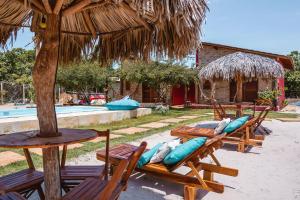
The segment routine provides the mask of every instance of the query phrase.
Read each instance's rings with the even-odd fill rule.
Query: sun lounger
[[[239,105],[240,109],[238,109],[238,105],[233,104],[228,106],[231,106],[229,107],[236,109],[237,114],[229,114],[227,113],[225,108],[224,105],[222,105],[215,100],[212,100],[211,103],[213,108],[214,114],[214,119],[217,120],[221,120],[225,118],[235,119],[240,116],[242,115],[242,110],[241,106],[243,105]],[[248,116],[253,117],[255,116],[256,105],[254,103],[253,108],[253,113]]]
[[[262,146],[262,143],[264,139],[264,135],[260,134],[261,135],[255,135],[255,129],[260,126],[263,120],[264,120],[270,109],[269,107],[268,107],[257,116],[247,121],[244,125],[232,132],[227,134],[222,140],[224,143],[228,143],[237,145],[238,146],[237,150],[240,152],[245,152],[245,148],[248,146]],[[213,129],[194,127],[183,126],[175,128],[171,131],[171,135],[174,136],[182,138],[186,140],[197,137],[202,137],[200,136],[208,137],[212,138],[216,136]]]
[[[173,182],[178,183],[184,185],[184,198],[191,200],[195,199],[197,189],[201,189],[214,192],[221,193],[224,191],[224,185],[220,183],[213,180],[213,173],[216,173],[231,176],[238,176],[238,170],[221,166],[220,162],[216,158],[213,153],[214,151],[222,146],[222,142],[221,140],[224,135],[219,135],[215,137],[208,139],[204,145],[195,150],[195,151],[175,165],[171,166],[166,166],[160,163],[156,164],[147,164],[141,168],[134,169],[139,172],[144,173]],[[111,164],[112,170],[119,164],[121,160],[127,157],[131,151],[137,148],[136,146],[128,144],[122,144],[117,146],[110,148],[109,155],[109,159]],[[185,174],[178,173],[177,169],[183,166],[189,167],[190,171]],[[105,160],[105,150],[101,150],[97,152],[97,158],[100,160]],[[201,162],[201,160],[209,155],[214,162],[214,164]],[[200,171],[203,171],[203,176],[201,175]]]

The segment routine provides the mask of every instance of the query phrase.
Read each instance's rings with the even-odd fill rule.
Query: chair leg
[[[245,145],[244,141],[241,141],[238,145],[238,152],[240,152],[244,153],[245,151]]]
[[[203,179],[209,181],[213,181],[213,172],[208,171],[204,170],[203,175]]]
[[[196,198],[196,189],[195,187],[185,186],[184,187],[184,200],[195,200]]]
[[[45,198],[43,190],[40,184],[37,188],[38,194],[41,200],[44,200]]]

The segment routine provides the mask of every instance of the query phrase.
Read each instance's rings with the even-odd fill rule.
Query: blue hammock
[[[134,100],[133,100],[128,96],[127,96],[123,98],[122,99],[110,102],[105,105],[109,110],[132,110],[137,109],[140,105],[140,103]]]

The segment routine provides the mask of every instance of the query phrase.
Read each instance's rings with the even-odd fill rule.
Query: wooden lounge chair
[[[221,120],[225,118],[235,119],[240,116],[242,115],[238,109],[236,114],[231,114],[227,113],[225,107],[223,106],[215,100],[212,100],[211,103],[213,108],[214,114],[214,119],[217,120]],[[254,102],[253,109],[253,113],[248,116],[253,117],[255,116],[256,105]],[[229,106],[233,108],[236,105],[232,105]]]
[[[139,147],[130,152],[128,157],[120,160],[119,164],[114,173],[110,181],[106,180],[102,180],[99,178],[89,178],[84,181],[73,189],[62,198],[62,200],[113,200],[118,199],[121,192],[127,188],[127,183],[130,176],[136,166],[137,162],[144,151],[146,147],[147,143],[143,142]],[[104,150],[104,151],[106,155],[106,150]],[[107,158],[108,160],[108,155]]]
[[[238,170],[225,167],[222,166],[213,153],[216,149],[220,148],[222,144],[221,138],[225,135],[219,135],[215,137],[208,139],[204,145],[196,150],[180,162],[173,166],[166,166],[160,163],[156,164],[148,164],[141,168],[134,169],[139,172],[144,173],[173,182],[178,183],[184,185],[184,198],[191,200],[195,199],[197,189],[202,189],[219,193],[222,193],[224,190],[224,185],[213,180],[213,173],[217,173],[225,175],[234,176],[238,176]],[[136,149],[138,147],[128,144],[122,144],[111,148],[109,152],[110,158],[109,157],[112,169],[119,164],[121,159],[127,158],[129,154],[132,150]],[[187,174],[182,174],[175,171],[182,166],[187,166],[190,170]],[[201,162],[201,159],[208,156],[209,154],[215,163],[216,164],[210,164]],[[105,151],[97,151],[97,158],[100,160],[105,160]],[[199,174],[203,170],[203,177]]]
[[[257,137],[254,133],[253,129],[255,125],[259,119],[259,117],[254,117],[246,122],[244,125],[232,132],[225,135],[226,136],[221,139],[225,143],[234,144],[238,146],[237,150],[240,152],[245,152],[245,147],[250,146],[262,146],[262,143],[265,137],[261,136]],[[216,137],[216,134],[214,133],[214,129],[202,128],[195,127],[181,126],[171,130],[171,135],[174,136],[182,138],[185,140],[189,140],[189,139],[202,136],[212,138]]]
[[[262,123],[265,119],[269,112],[272,108],[270,107],[265,108],[261,113],[260,111],[260,114],[258,116],[258,118],[255,124],[254,125],[253,129],[254,127],[254,130],[253,131],[263,135],[265,134],[269,134],[269,131],[261,125]]]
[[[221,120],[225,118],[229,118],[231,119],[236,117],[236,115],[234,114],[227,114],[225,110],[220,103],[219,104],[216,100],[212,100],[211,103],[213,108],[214,114],[214,119],[217,120]]]
[[[12,192],[17,192],[21,194],[26,198],[28,198],[32,195],[34,191],[38,191],[38,192],[40,199],[44,199],[44,194],[41,185],[44,179],[43,177],[43,173],[35,170],[35,168],[32,160],[29,153],[28,149],[24,149],[24,154],[26,158],[29,168],[1,177],[0,178],[0,195],[1,195]]]
[[[63,148],[63,150],[61,162],[61,180],[62,188],[67,192],[71,189],[78,185],[84,180],[88,178],[99,178],[104,177],[107,181],[108,171],[108,162],[105,162],[105,165],[101,166],[67,166],[65,165],[66,159],[67,147],[66,144]],[[108,130],[104,131],[97,131],[100,136],[105,136],[106,138],[106,150],[108,153],[109,147],[109,136],[110,132],[111,131]]]

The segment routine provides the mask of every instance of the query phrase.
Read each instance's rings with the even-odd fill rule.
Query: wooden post
[[[42,44],[40,49],[36,58],[36,62],[33,69],[33,82],[36,94],[37,113],[39,121],[40,133],[40,137],[52,137],[59,136],[57,125],[57,117],[56,119],[54,92],[56,78],[57,66],[59,54],[59,42],[60,22],[61,18],[59,15],[47,14],[46,19],[47,27],[41,32],[42,40],[41,39]],[[61,198],[60,170],[59,161],[59,151],[58,146],[54,148],[43,149],[43,162],[44,172],[45,192],[46,200],[57,200]]]
[[[237,83],[237,91],[236,91],[237,93],[236,98],[236,102],[242,102],[243,100],[243,81],[241,75],[237,75],[236,81]]]

